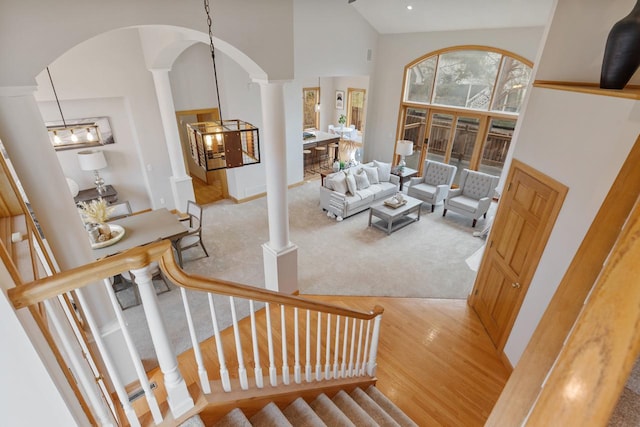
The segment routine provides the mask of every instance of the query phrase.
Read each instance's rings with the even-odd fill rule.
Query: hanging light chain
[[[204,0],[204,7],[207,15],[207,19],[208,31],[210,43],[210,50],[212,59],[214,75],[214,79],[216,88],[216,94],[218,106],[219,114],[220,121],[222,122],[222,111],[220,99],[219,89],[217,76],[217,72],[215,58],[215,52],[213,39],[212,28],[212,19],[210,13],[210,9],[209,0]]]
[[[47,72],[49,77],[54,94],[57,105],[60,112],[63,124],[66,130],[67,126],[60,104],[55,87],[53,83],[50,71],[48,67],[46,67]]]

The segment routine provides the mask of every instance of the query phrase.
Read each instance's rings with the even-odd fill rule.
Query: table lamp
[[[99,174],[99,169],[107,168],[107,163],[104,155],[102,151],[95,150],[79,151],[78,154],[78,158],[81,170],[86,171],[94,171],[95,180],[94,183],[99,194],[103,194],[106,190],[103,179]]]
[[[406,165],[405,156],[409,156],[413,154],[413,141],[407,140],[398,140],[396,145],[396,149],[395,151],[397,155],[400,155],[401,159],[398,168],[401,172]]]

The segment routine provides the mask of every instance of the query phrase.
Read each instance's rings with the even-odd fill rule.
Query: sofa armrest
[[[396,186],[399,190],[399,187],[400,177],[396,175],[391,174],[390,177],[389,182],[396,185]]]
[[[346,199],[346,195],[334,191],[322,186],[320,189],[320,202],[321,208],[336,215],[342,216],[344,212],[344,203]]]

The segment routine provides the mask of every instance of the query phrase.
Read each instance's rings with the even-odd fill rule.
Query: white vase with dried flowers
[[[97,224],[99,227],[99,235],[95,243],[109,240],[111,237],[111,230],[109,226],[106,222],[113,211],[114,208],[108,207],[106,201],[101,198],[86,202],[79,202],[79,210],[85,224]]]

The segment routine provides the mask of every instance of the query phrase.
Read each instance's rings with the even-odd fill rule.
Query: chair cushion
[[[374,160],[374,164],[378,169],[378,173],[380,182],[387,182],[390,180],[391,164],[389,163],[385,163]]]
[[[370,193],[368,193],[368,189],[366,190],[359,190],[355,196],[347,196],[345,200],[345,204],[347,211],[350,211],[361,207],[367,205],[371,203],[373,199],[373,195]]]
[[[476,213],[478,206],[478,201],[479,200],[462,195],[461,196],[453,197],[447,200],[447,204],[452,207],[457,208],[470,213]]]
[[[437,188],[436,186],[424,183],[421,183],[410,186],[407,192],[408,196],[413,196],[419,198],[423,200],[425,199],[432,200],[435,196]]]
[[[366,166],[361,169],[364,170],[366,174],[370,184],[377,184],[380,182],[378,172],[378,168],[374,167],[368,167]]]

